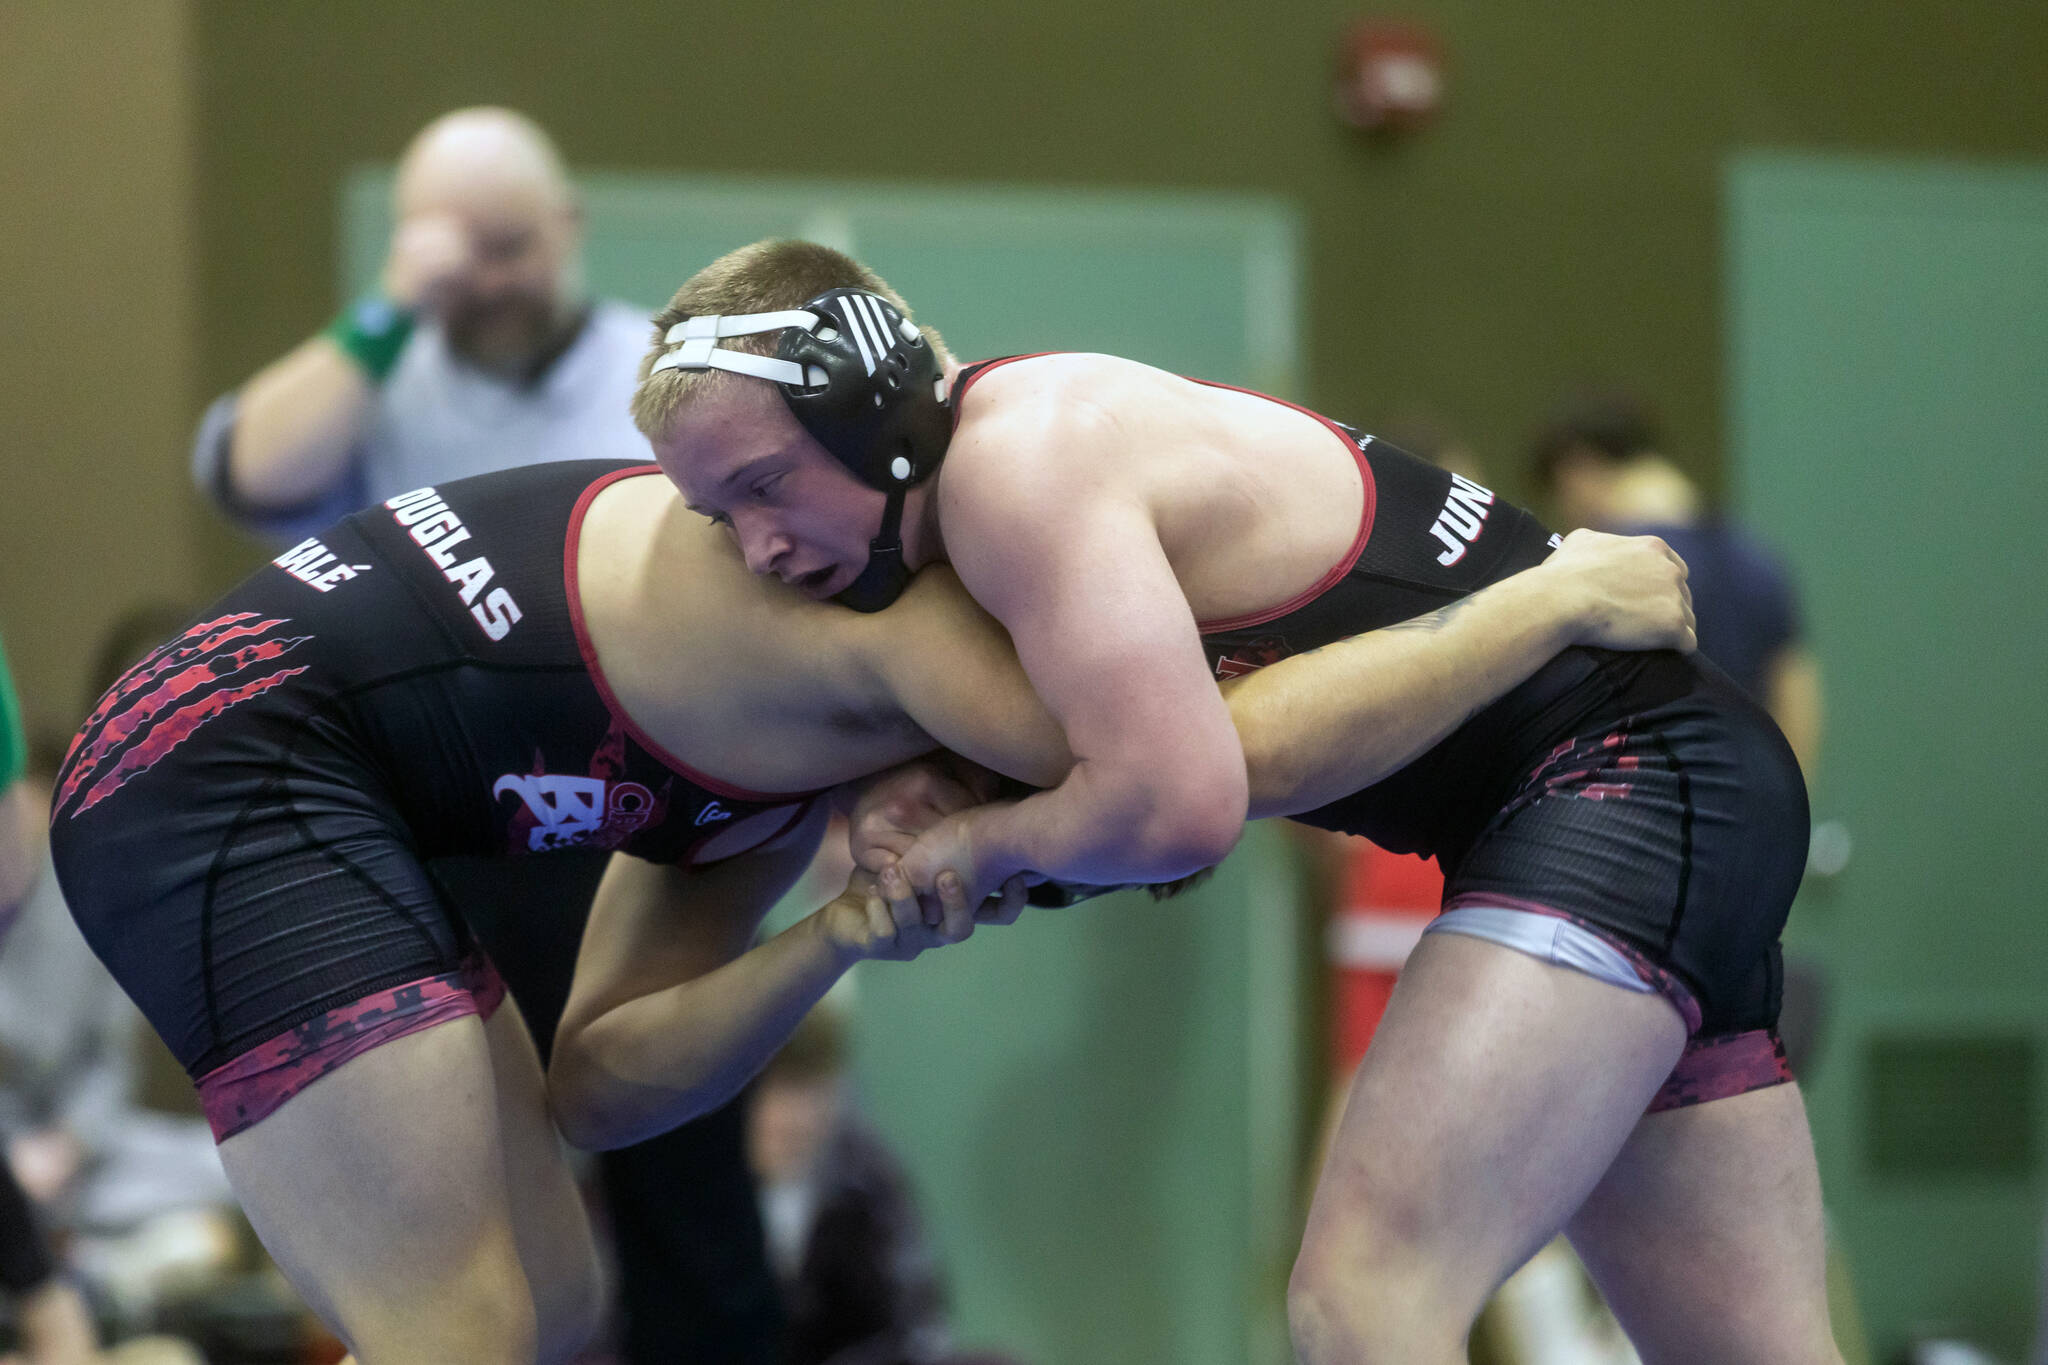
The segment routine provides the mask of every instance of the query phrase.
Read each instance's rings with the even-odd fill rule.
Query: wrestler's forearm
[[[1377,782],[1419,757],[1478,711],[1524,680],[1573,641],[1579,628],[1578,603],[1553,589],[1540,568],[1509,578],[1426,616],[1288,658],[1224,685],[1225,695],[1244,746],[1250,783],[1250,818],[1288,815],[1310,810]]]
[[[1067,882],[1101,885],[1168,882],[1199,872],[1225,857],[1242,831],[1245,816],[1241,786],[1229,791],[1199,785],[1163,800],[1157,789],[1126,780],[1124,765],[1079,760],[1058,788],[1010,802],[979,806],[951,818],[961,821],[978,880],[990,887],[1019,872]]]
[[[728,1101],[765,1065],[802,1019],[857,957],[830,937],[821,911],[712,972],[618,1004],[559,1037],[549,1071],[549,1089],[558,1125],[574,1145],[597,1151],[627,1145],[663,1133]]]

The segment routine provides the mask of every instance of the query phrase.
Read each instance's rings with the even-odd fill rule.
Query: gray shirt
[[[630,419],[629,402],[651,333],[646,311],[609,300],[595,305],[581,331],[535,382],[515,384],[455,357],[438,325],[427,319],[416,329],[376,397],[376,407],[341,481],[307,506],[279,511],[249,507],[236,498],[227,480],[227,454],[236,416],[236,394],[217,399],[202,420],[193,451],[193,473],[198,486],[239,523],[282,540],[297,539],[358,508],[431,484],[531,463],[580,458],[652,460],[651,450]]]

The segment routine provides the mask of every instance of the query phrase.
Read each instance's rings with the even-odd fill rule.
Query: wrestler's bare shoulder
[[[1364,495],[1357,452],[1339,433],[1312,413],[1256,393],[1191,380],[1133,361],[1099,354],[1058,354],[1010,361],[984,372],[960,399],[960,423],[941,487],[943,515],[962,521],[979,512],[983,528],[1015,525],[1019,509],[1054,487],[1065,501],[1122,494],[1144,505],[1191,606],[1205,620],[1256,612],[1298,593],[1326,573],[1357,537]]]
[[[1026,430],[1066,434],[1081,425],[1106,420],[1129,421],[1135,414],[1154,413],[1203,399],[1201,386],[1179,376],[1133,360],[1100,353],[1064,352],[1024,357],[999,363],[976,377],[960,405],[959,430],[968,435],[980,428],[999,427],[1012,436]]]

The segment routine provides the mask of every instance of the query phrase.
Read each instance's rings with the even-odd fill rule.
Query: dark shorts
[[[147,780],[127,784],[117,799],[72,815],[62,802],[51,832],[53,852],[66,897],[85,937],[199,1086],[218,1137],[257,1121],[313,1079],[379,1043],[466,1013],[488,1014],[501,993],[493,973],[424,864],[377,775],[343,748],[287,716],[250,707],[227,713],[156,761]]]
[[[1779,937],[1805,867],[1809,814],[1803,779],[1788,744],[1769,717],[1709,662],[1675,655],[1569,651],[1419,760],[1381,783],[1296,817],[1314,826],[1367,836],[1392,849],[1436,855],[1445,870],[1444,907],[1491,907],[1569,920],[1624,956],[1643,985],[1666,995],[1687,1025],[1689,1048],[1654,1109],[1732,1095],[1791,1079],[1776,1032],[1783,981]]]
[[[1651,1109],[1670,1108],[1745,1092],[1791,1079],[1776,1032],[1784,978],[1778,940],[1803,872],[1809,840],[1805,785],[1789,748],[1769,718],[1712,672],[1692,694],[1559,744],[1527,771],[1514,793],[1472,841],[1446,879],[1445,906],[1492,905],[1558,915],[1590,929],[1625,953],[1686,1018],[1690,1038],[1684,1058]]]

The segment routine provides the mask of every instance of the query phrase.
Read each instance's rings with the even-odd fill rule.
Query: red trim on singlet
[[[1362,446],[1352,440],[1335,421],[1293,402],[1243,387],[1215,381],[1189,379],[1194,383],[1269,400],[1312,418],[1329,429],[1352,454],[1362,478],[1362,503],[1360,527],[1350,548],[1335,566],[1308,588],[1272,608],[1223,619],[1197,622],[1198,630],[1203,634],[1242,629],[1275,620],[1302,607],[1335,586],[1353,569],[1369,539],[1376,512],[1376,482]],[[977,362],[964,368],[958,386],[950,396],[955,429],[959,421],[965,392],[984,375],[997,368],[1016,361],[1068,353],[1041,352]]]
[[[578,584],[578,549],[583,518],[597,495],[613,483],[626,478],[662,474],[658,465],[650,464],[613,471],[598,478],[583,490],[571,513],[564,541],[564,583],[573,632],[593,685],[613,718],[638,744],[681,777],[723,797],[768,805],[810,801],[826,788],[786,793],[761,793],[723,782],[698,771],[668,752],[632,719],[617,699],[604,676],[586,626]]]
[[[404,983],[336,1007],[254,1045],[194,1081],[217,1144],[264,1120],[307,1086],[375,1048],[437,1025],[472,1015],[488,1022],[505,998],[506,986],[489,958],[478,951],[453,971]]]

